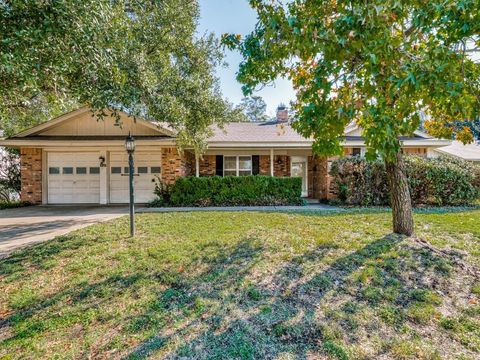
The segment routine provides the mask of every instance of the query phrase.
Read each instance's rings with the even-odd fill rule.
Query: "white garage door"
[[[140,152],[136,152],[134,156],[135,175],[134,179],[135,203],[146,203],[155,199],[154,191],[156,178],[160,176],[161,167],[161,154],[157,152],[153,153]],[[128,154],[123,153],[110,153],[110,203],[129,203],[129,180]]]
[[[99,203],[100,197],[100,178],[99,153],[48,153],[48,203],[52,204],[91,203]]]

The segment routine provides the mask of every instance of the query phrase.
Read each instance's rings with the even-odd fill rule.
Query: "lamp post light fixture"
[[[135,149],[135,139],[129,134],[125,141],[125,148],[128,154],[129,166],[129,192],[130,198],[129,202],[130,222],[130,235],[132,238],[135,234],[134,201],[134,161],[133,156]]]

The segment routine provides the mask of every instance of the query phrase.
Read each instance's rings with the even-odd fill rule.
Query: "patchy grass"
[[[143,214],[137,217],[138,237],[128,239],[128,218],[123,218],[86,228],[15,254],[0,262],[0,358],[125,358],[129,359],[162,358],[254,359],[263,358],[359,359],[380,358],[413,359],[480,358],[480,284],[477,270],[480,265],[480,210],[441,212],[431,211],[416,213],[417,239],[389,235],[390,213],[381,210],[371,211],[344,211],[334,214],[314,214],[214,212]]]

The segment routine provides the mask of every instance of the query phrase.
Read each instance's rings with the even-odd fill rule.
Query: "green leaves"
[[[88,104],[95,110],[110,108],[124,110],[133,115],[165,121],[182,133],[182,140],[199,148],[203,147],[207,129],[212,123],[224,120],[231,111],[230,106],[221,99],[213,69],[222,57],[218,42],[210,34],[200,38],[196,33],[199,10],[197,0],[130,1],[88,0],[82,1],[60,0],[53,3],[30,0],[14,0],[0,6],[0,127],[5,127],[12,122],[21,123],[23,118],[41,111],[53,115],[58,115],[57,111],[68,111],[74,104]]]
[[[344,127],[353,120],[362,126],[367,144],[375,155],[393,159],[400,148],[399,137],[410,136],[420,123],[418,114],[422,111],[441,127],[447,127],[456,119],[475,119],[480,113],[480,65],[461,50],[465,44],[473,48],[480,37],[480,3],[474,0],[452,1],[434,0],[430,2],[385,0],[363,3],[296,1],[282,6],[277,3],[273,6],[267,1],[254,1],[259,20],[255,31],[234,46],[244,57],[237,79],[246,85],[243,89],[250,92],[259,85],[274,80],[277,76],[286,74],[290,77],[297,92],[295,128],[302,134],[316,138],[314,150],[323,154],[338,153]],[[279,26],[271,27],[272,22]]]

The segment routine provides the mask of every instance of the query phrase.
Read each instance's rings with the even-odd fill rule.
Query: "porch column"
[[[198,177],[199,177],[199,158],[198,154],[195,153],[195,176]]]
[[[273,178],[274,174],[274,149],[272,149],[274,148],[270,149],[270,174]]]

